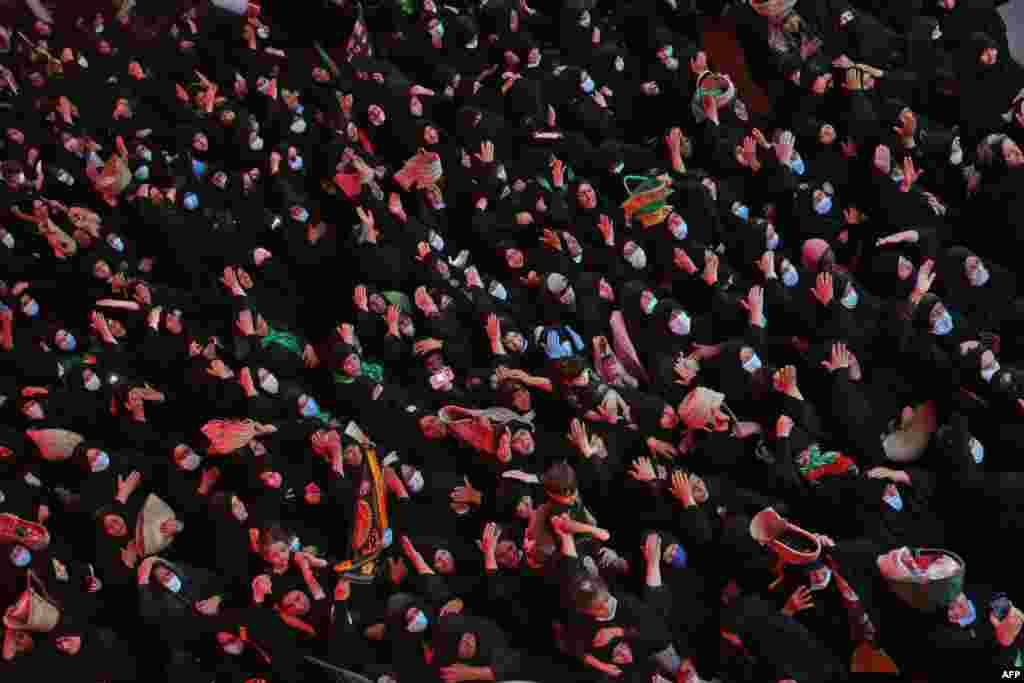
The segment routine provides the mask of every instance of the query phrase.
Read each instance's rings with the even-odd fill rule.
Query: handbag
[[[672,211],[674,207],[667,204],[666,199],[674,192],[671,188],[671,177],[663,175],[658,177],[636,176],[625,176],[624,181],[625,188],[630,197],[620,206],[624,211],[627,222],[631,221],[635,215],[644,227],[650,227],[664,221]],[[631,182],[639,181],[633,188],[629,187]]]
[[[41,581],[32,570],[27,570],[27,588],[13,605],[7,609],[2,622],[6,628],[18,631],[27,631],[37,633],[48,633],[56,626],[60,619],[61,612],[55,600],[49,595]],[[38,585],[38,592],[33,584]]]

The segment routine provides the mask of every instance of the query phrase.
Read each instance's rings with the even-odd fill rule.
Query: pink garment
[[[814,238],[805,241],[802,248],[802,263],[805,269],[812,272],[817,272],[820,259],[825,252],[830,249],[830,245],[825,240],[818,238]]]

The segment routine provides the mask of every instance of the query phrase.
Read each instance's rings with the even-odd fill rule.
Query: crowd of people
[[[951,667],[1024,666],[1015,543],[1024,524],[1024,481],[1016,461],[1024,434],[1024,308],[1016,278],[1024,204],[1024,78],[993,0],[776,0],[704,1],[377,0],[295,6],[228,2],[63,4],[53,9],[33,0],[0,21],[0,157],[0,596],[3,680],[287,682],[318,680],[337,666],[378,682],[569,681],[830,683],[866,670],[945,678]],[[709,24],[733,26],[759,93],[744,92],[701,46]]]

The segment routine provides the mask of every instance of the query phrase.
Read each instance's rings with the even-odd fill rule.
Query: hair
[[[543,479],[543,485],[546,492],[553,495],[567,496],[576,493],[578,489],[578,485],[576,475],[572,466],[565,461],[551,465],[545,473]]]

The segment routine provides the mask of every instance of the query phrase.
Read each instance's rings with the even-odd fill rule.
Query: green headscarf
[[[303,351],[304,345],[300,337],[288,331],[275,329],[268,324],[268,334],[260,339],[261,348],[265,349],[272,344],[281,347],[292,352],[297,355],[302,355]]]
[[[377,383],[383,383],[383,367],[378,364],[361,361],[362,375]],[[340,384],[349,384],[355,381],[356,377],[351,377],[342,372],[334,372],[334,382]]]

